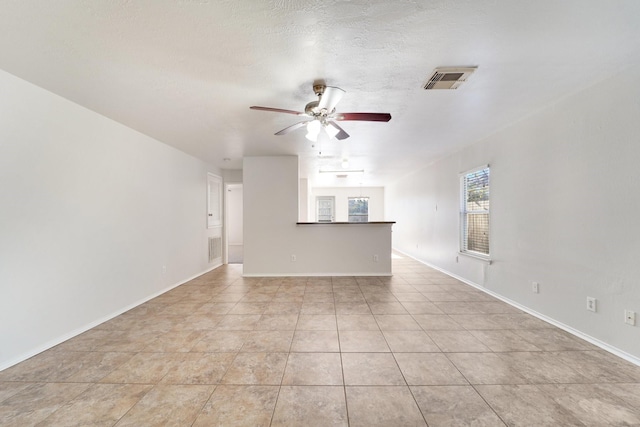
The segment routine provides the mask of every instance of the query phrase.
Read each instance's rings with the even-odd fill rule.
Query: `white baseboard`
[[[264,273],[258,274],[254,273],[244,274],[243,272],[243,277],[353,277],[391,277],[393,273],[373,273],[369,272],[363,273],[328,273],[284,273],[280,274]]]
[[[29,351],[24,353],[17,357],[5,362],[0,365],[0,371],[1,371],[30,358],[42,352],[52,348],[101,324],[112,319],[173,289],[185,283],[211,271],[223,264],[219,264],[179,282],[129,305],[112,313],[102,317],[85,325],[51,340]]]
[[[600,348],[634,364],[640,366],[640,358],[637,357],[580,331],[568,325],[562,323],[556,320],[499,294],[457,275],[430,263],[426,262],[393,247],[393,250],[422,264],[448,275],[504,302],[529,314],[535,317],[559,328]]]

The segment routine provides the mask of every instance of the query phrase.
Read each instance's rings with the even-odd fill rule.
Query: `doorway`
[[[335,196],[317,196],[316,199],[316,214],[317,222],[334,222]]]
[[[227,264],[239,264],[243,263],[243,184],[227,184],[225,193],[226,199],[226,236]]]

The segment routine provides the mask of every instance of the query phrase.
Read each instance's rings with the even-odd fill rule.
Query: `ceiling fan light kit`
[[[290,114],[301,116],[308,116],[307,120],[294,124],[275,133],[275,135],[283,135],[306,126],[307,130],[306,138],[316,143],[322,128],[330,138],[335,138],[339,140],[343,140],[349,137],[349,134],[336,123],[336,121],[369,121],[388,122],[391,118],[390,113],[337,113],[335,109],[336,106],[346,92],[341,88],[317,84],[312,86],[314,93],[318,96],[318,100],[310,102],[305,106],[304,112],[269,107],[251,106],[250,109]]]

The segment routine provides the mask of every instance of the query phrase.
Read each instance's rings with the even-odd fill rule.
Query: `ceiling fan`
[[[336,121],[370,121],[387,122],[391,119],[391,115],[387,113],[364,113],[360,112],[352,113],[337,113],[334,108],[346,92],[343,89],[322,84],[313,84],[314,93],[318,96],[318,100],[310,102],[305,106],[305,111],[301,112],[290,110],[269,107],[251,106],[250,109],[283,113],[291,114],[301,116],[309,116],[306,120],[302,121],[276,132],[275,135],[283,135],[306,126],[307,130],[306,138],[314,142],[316,142],[322,129],[332,138],[334,137],[339,140],[343,140],[349,137],[349,134],[336,123]]]

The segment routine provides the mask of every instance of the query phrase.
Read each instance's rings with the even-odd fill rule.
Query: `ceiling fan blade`
[[[328,113],[332,112],[337,104],[341,99],[344,95],[345,91],[340,88],[327,86],[324,91],[320,98],[318,106],[319,109],[325,109]]]
[[[387,113],[340,113],[336,115],[335,120],[346,121],[374,121],[387,122],[391,120],[391,115]]]
[[[250,109],[265,111],[284,113],[296,115],[305,115],[305,113],[296,111],[283,109],[267,107],[255,106],[251,106]]]
[[[277,135],[283,135],[300,128],[305,126],[310,121],[304,121],[295,124],[283,129],[276,133],[274,134]]]
[[[349,137],[350,135],[342,128],[336,123],[333,121],[331,121],[327,122],[340,131],[335,135],[335,138],[339,140],[343,140]]]

